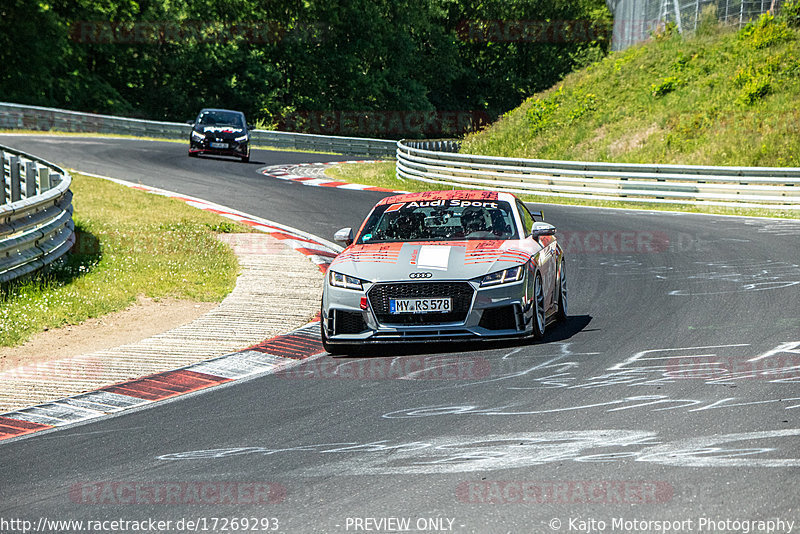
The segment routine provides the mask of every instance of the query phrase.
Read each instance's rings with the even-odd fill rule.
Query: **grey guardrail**
[[[460,142],[450,140],[430,140],[416,141],[402,140],[397,142],[397,177],[457,187],[466,187],[545,196],[667,204],[690,204],[800,210],[800,168],[766,167],[727,167],[580,162],[494,157],[458,153]]]
[[[71,178],[64,170],[40,158],[0,145],[0,162],[2,166],[2,178],[0,182],[0,282],[5,282],[29,273],[50,263],[64,255],[75,242],[74,225],[72,219],[72,194],[70,190]]]
[[[0,102],[0,129],[24,129],[42,131],[56,130],[70,132],[113,134],[188,140],[191,128],[189,124],[145,120],[77,112],[59,109]],[[253,130],[251,134],[252,144],[286,149],[331,152],[342,154],[372,157],[390,157],[395,155],[396,141],[367,138],[331,136],[263,130]]]

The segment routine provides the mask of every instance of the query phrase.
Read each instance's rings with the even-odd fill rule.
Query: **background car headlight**
[[[332,271],[329,271],[329,282],[331,286],[357,290],[363,290],[362,282],[360,279]]]
[[[480,286],[483,287],[515,282],[521,280],[524,274],[524,266],[522,265],[521,265],[486,275],[482,278]]]
[[[248,140],[248,136],[247,135],[243,135],[234,139],[235,141],[240,143]]]
[[[194,130],[192,130],[191,135],[194,140],[200,141],[204,139],[204,135]]]

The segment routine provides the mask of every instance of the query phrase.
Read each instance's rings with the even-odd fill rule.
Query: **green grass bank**
[[[234,252],[215,237],[215,233],[248,232],[248,228],[224,218],[190,207],[179,201],[135,190],[104,180],[74,173],[72,183],[74,214],[78,241],[66,260],[45,271],[0,286],[0,346],[19,345],[42,330],[80,322],[129,307],[140,295],[156,299],[169,297],[204,302],[219,302],[233,289],[239,269]]]
[[[645,43],[607,57],[565,77],[557,86],[533,96],[483,131],[466,137],[462,152],[488,155],[565,160],[737,166],[800,166],[800,33],[796,3],[787,2],[781,17],[767,15],[739,30],[719,24],[715,13],[706,10],[695,35],[679,35],[672,26]]]

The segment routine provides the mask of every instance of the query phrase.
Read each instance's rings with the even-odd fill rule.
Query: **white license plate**
[[[215,142],[211,142],[210,145],[211,148],[224,149],[228,148],[228,144],[226,143]]]
[[[451,298],[420,298],[416,299],[389,299],[390,314],[423,313],[446,313],[451,311],[452,307]]]

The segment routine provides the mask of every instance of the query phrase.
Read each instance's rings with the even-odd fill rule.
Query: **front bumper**
[[[321,316],[327,342],[331,344],[394,343],[428,341],[455,341],[469,339],[495,339],[527,336],[532,333],[532,310],[527,277],[518,282],[482,288],[474,281],[429,282],[430,285],[468,285],[471,295],[463,298],[464,306],[460,313],[442,315],[438,317],[426,314],[398,316],[388,314],[373,290],[383,286],[415,285],[424,287],[425,283],[403,282],[372,284],[366,284],[363,291],[333,287],[326,282],[324,287]],[[453,295],[434,292],[426,295],[433,298]],[[366,308],[361,307],[366,297]]]
[[[218,141],[211,141],[208,139],[198,140],[191,138],[190,143],[189,152],[195,154],[205,154],[229,156],[240,157],[245,157],[249,155],[249,141],[239,142],[232,139],[220,141],[228,146],[224,148],[212,148],[210,145],[211,142],[217,143]]]

